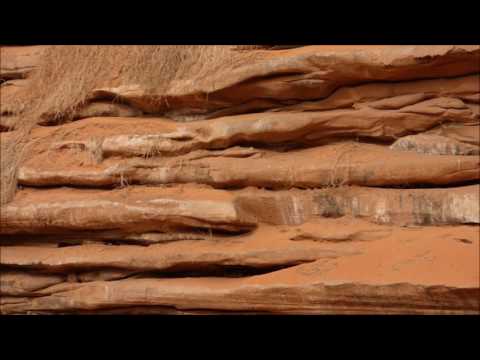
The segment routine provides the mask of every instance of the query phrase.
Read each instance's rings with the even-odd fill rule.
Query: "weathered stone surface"
[[[477,74],[461,77],[421,80],[411,81],[391,82],[371,83],[355,86],[349,86],[340,88],[326,98],[314,101],[304,101],[298,104],[284,106],[271,111],[313,111],[328,110],[351,107],[356,108],[369,107],[381,110],[388,110],[399,109],[425,100],[442,97],[457,98],[466,101],[478,103],[479,92],[479,76]]]
[[[61,275],[49,274],[23,273],[19,271],[2,271],[0,278],[0,297],[9,296],[35,296],[37,291],[62,282],[66,281],[66,276]],[[0,260],[4,259],[2,253],[2,257]]]
[[[139,84],[129,84],[114,88],[95,89],[91,94],[92,98],[116,97],[148,113],[170,113],[172,117],[198,115],[208,116],[207,114],[228,108],[225,112],[230,114],[278,107],[282,102],[311,100],[325,97],[342,86],[378,81],[400,81],[441,77],[448,73],[449,77],[466,75],[480,71],[478,60],[480,53],[480,46],[353,46],[347,47],[307,46],[301,48],[282,51],[266,51],[264,56],[227,72],[220,71],[209,79],[199,79],[193,87],[187,85],[180,81],[166,93],[161,92],[155,93],[155,89],[148,89]],[[241,109],[234,109],[238,104],[242,104]],[[259,103],[258,98],[267,100]],[[184,88],[191,88],[187,93]]]
[[[235,192],[192,187],[178,187],[161,189],[137,187],[114,191],[60,189],[56,190],[20,191],[14,201],[2,207],[0,234],[40,233],[57,234],[62,232],[119,230],[124,233],[161,232],[183,229],[193,229],[239,231],[253,229],[259,221],[277,225],[288,224],[300,224],[316,216],[337,218],[346,215],[365,218],[377,223],[410,224],[480,224],[480,191],[479,184],[451,189],[412,189],[406,190],[347,187],[318,190],[267,191],[251,189]]]
[[[480,125],[470,125],[466,126],[461,124],[456,124],[452,123],[450,124],[443,124],[430,130],[424,133],[430,135],[430,134],[443,136],[462,142],[478,146],[480,145]]]
[[[64,190],[31,193],[24,196],[19,192],[18,201],[14,201],[2,207],[2,211],[0,215],[0,234],[29,233],[43,232],[48,233],[60,233],[64,231],[82,231],[120,229],[126,231],[131,230],[148,232],[184,228],[221,229],[235,231],[252,228],[255,224],[239,217],[234,205],[231,201],[213,200],[208,199],[209,190],[201,193],[202,200],[190,198],[188,192],[181,194],[181,189],[175,193],[169,190],[145,188],[129,191],[89,191]],[[218,195],[211,191],[213,196]],[[228,194],[223,195],[228,198]]]
[[[117,154],[129,156],[145,154],[150,149],[154,149],[160,153],[182,153],[203,148],[223,148],[247,142],[272,143],[280,143],[289,141],[310,142],[336,137],[356,137],[375,138],[383,140],[394,139],[412,132],[418,132],[427,130],[446,120],[462,123],[472,121],[470,109],[448,108],[447,103],[436,104],[436,101],[426,101],[411,111],[385,111],[372,109],[346,110],[337,110],[325,112],[291,113],[264,113],[220,118],[203,122],[197,122],[190,125],[177,126],[176,131],[164,134],[137,136],[118,136],[105,139],[102,145],[103,151],[108,154]]]
[[[8,314],[424,314],[480,314],[480,46],[255,46],[220,47],[73,47],[1,47],[0,122],[2,184],[18,184],[17,192],[0,206],[0,314]]]
[[[480,155],[480,147],[475,145],[471,145],[467,143],[463,143],[459,141],[442,136],[436,135],[431,135],[419,134],[410,136],[402,137],[389,147],[394,150],[411,151],[423,154],[440,155]]]
[[[126,245],[115,246],[92,244],[54,248],[44,248],[33,246],[1,246],[2,256],[0,260],[1,265],[56,271],[69,270],[120,269],[140,272],[165,271],[205,271],[209,269],[235,267],[267,268],[284,267],[314,261],[321,258],[336,258],[340,256],[350,256],[356,254],[359,250],[347,242],[357,240],[361,233],[366,241],[389,236],[392,231],[391,227],[375,226],[367,230],[364,222],[351,219],[343,221],[353,227],[348,233],[344,231],[339,235],[344,237],[344,244],[339,244],[335,231],[331,229],[333,240],[327,239],[323,242],[308,242],[297,243],[291,241],[292,233],[296,234],[304,227],[292,228],[286,227],[283,233],[271,226],[264,226],[256,231],[247,235],[226,237],[212,234],[204,240],[182,240],[168,243],[145,246]],[[305,224],[307,228],[329,225],[327,220]],[[368,232],[376,232],[370,239]]]
[[[3,313],[10,313],[34,311],[67,312],[85,310],[99,310],[115,307],[123,308],[134,307],[166,306],[181,310],[194,310],[320,314],[327,313],[418,313],[430,314],[478,313],[479,300],[478,281],[478,233],[469,227],[456,229],[458,239],[446,230],[440,236],[441,229],[417,229],[386,239],[365,243],[365,253],[336,259],[323,259],[262,275],[237,278],[203,277],[171,278],[132,278],[110,282],[97,281],[80,284],[64,283],[39,291],[42,297],[1,306]]]
[[[46,46],[18,46],[16,47],[0,47],[1,64],[0,67],[0,79],[3,80],[19,79],[26,78],[37,66],[41,58],[42,53]]]
[[[315,217],[340,218],[346,215],[363,218],[376,223],[385,224],[394,224],[403,226],[416,225],[467,224],[480,224],[480,185],[467,186],[441,189],[387,189],[356,187],[344,187],[316,190],[265,191],[252,189],[239,193],[235,200],[237,210],[246,217],[251,216],[257,221],[272,224],[301,224]]]
[[[197,151],[184,156],[165,159],[108,159],[98,164],[88,163],[100,150],[94,148],[95,144],[85,144],[82,148],[85,153],[80,157],[78,147],[82,143],[66,143],[53,145],[60,151],[56,155],[53,150],[41,156],[33,157],[17,171],[19,184],[33,186],[80,186],[97,187],[127,184],[152,184],[199,183],[224,188],[252,186],[274,188],[304,187],[309,188],[338,185],[382,186],[424,184],[437,185],[451,184],[480,179],[480,158],[473,156],[430,156],[391,150],[383,146],[351,142],[317,147],[304,150],[276,152],[251,148],[231,148],[225,151]],[[413,137],[401,138],[390,147],[394,150],[408,150],[413,148],[420,153],[443,155],[467,155],[478,154],[478,147],[431,135],[418,138]],[[64,149],[69,147],[73,149],[69,152]],[[78,158],[76,165],[71,160]]]
[[[92,137],[98,139],[99,152],[105,157],[112,156],[147,156],[152,154],[177,155],[200,149],[220,149],[247,143],[270,145],[292,143],[308,145],[334,141],[342,138],[365,139],[380,141],[393,141],[403,136],[429,130],[447,121],[462,126],[478,125],[472,110],[459,99],[438,98],[429,100],[397,110],[380,110],[369,108],[306,112],[262,113],[231,116],[186,124],[180,124],[160,118],[146,120],[123,118],[91,118],[84,121],[82,125],[71,124],[35,132],[35,136],[44,137],[46,143],[51,143],[57,133],[62,135],[60,140],[86,141],[91,142]],[[62,134],[62,129],[69,130],[67,135]],[[84,130],[79,133],[72,132],[79,128]]]

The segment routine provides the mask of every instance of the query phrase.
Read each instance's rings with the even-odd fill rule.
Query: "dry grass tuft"
[[[16,175],[17,169],[28,151],[28,148],[34,144],[32,143],[28,143],[28,135],[32,127],[24,127],[23,129],[8,133],[0,133],[0,206],[12,200],[17,187],[17,180]]]
[[[33,74],[30,86],[17,98],[15,110],[26,116],[48,116],[54,120],[69,120],[78,106],[85,102],[92,89],[140,84],[145,89],[155,90],[155,93],[168,95],[177,92],[204,92],[208,94],[209,89],[213,90],[215,86],[209,80],[214,74],[238,67],[254,59],[256,51],[232,51],[233,46],[177,46],[173,45],[163,46],[125,46],[52,46],[46,49],[37,71]]]
[[[347,155],[350,155],[358,149],[359,145],[357,142],[346,141],[337,151],[337,156],[331,173],[330,174],[330,178],[328,183],[327,188],[332,188],[345,186],[349,180],[349,176],[351,168],[351,161],[349,157],[347,161],[343,161]],[[347,173],[344,177],[340,176],[338,172],[340,164],[347,164],[343,166],[343,170],[346,169]]]

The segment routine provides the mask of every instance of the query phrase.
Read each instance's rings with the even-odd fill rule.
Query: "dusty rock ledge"
[[[311,46],[89,47],[1,47],[0,94],[1,199],[0,212],[0,314],[480,314],[480,46]],[[5,202],[5,189],[13,184],[11,195]]]
[[[358,144],[354,142],[322,146],[304,150],[290,151],[281,153],[251,148],[231,148],[231,151],[197,151],[189,155],[166,159],[159,158],[145,159],[108,159],[98,164],[84,165],[92,154],[86,154],[82,157],[77,157],[77,164],[72,163],[76,157],[65,157],[65,150],[59,150],[64,153],[56,156],[50,152],[44,154],[44,162],[35,157],[17,171],[19,184],[31,186],[72,186],[99,187],[129,184],[148,184],[153,185],[183,183],[195,183],[211,185],[218,188],[251,186],[273,188],[298,187],[313,188],[337,185],[389,186],[424,184],[435,185],[453,184],[480,179],[480,159],[476,156],[439,156],[419,154],[403,151],[391,151],[385,147],[367,144]],[[444,146],[435,136],[430,143],[418,145],[415,152],[424,152],[428,144],[435,146],[428,150],[433,153],[444,152],[461,152],[461,147],[448,141]],[[478,150],[474,146],[465,144],[463,147],[467,155],[471,149]],[[397,142],[392,146],[393,150],[403,146]],[[411,137],[407,146],[407,151],[415,139]],[[61,147],[78,144],[64,143]],[[70,165],[66,171],[66,161]]]

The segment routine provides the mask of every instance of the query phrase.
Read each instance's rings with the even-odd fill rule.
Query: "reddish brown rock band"
[[[480,314],[480,46],[245,46],[2,46],[1,50],[0,85],[1,114],[0,131],[2,191],[0,199],[0,314]]]

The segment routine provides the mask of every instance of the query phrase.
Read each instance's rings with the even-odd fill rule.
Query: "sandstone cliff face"
[[[0,312],[4,314],[113,313],[154,314],[254,313],[263,314],[354,314],[363,313],[480,314],[480,46],[267,46],[213,47],[91,48],[34,46],[1,48],[1,104],[2,194],[13,183],[11,195],[2,195],[0,211]],[[99,54],[122,54],[141,54],[123,67]],[[167,73],[172,65],[176,71],[162,82],[148,81],[149,72]],[[86,62],[74,69],[71,53]],[[139,75],[127,75],[130,67],[138,66]]]

